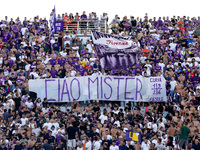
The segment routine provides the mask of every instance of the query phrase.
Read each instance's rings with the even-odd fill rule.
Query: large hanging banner
[[[146,102],[150,101],[157,102],[162,102],[167,100],[166,97],[165,79],[162,77],[153,77],[149,78],[139,77],[117,76],[85,76],[83,77],[71,77],[64,79],[50,78],[52,79],[43,79],[29,80],[29,91],[36,92],[38,97],[39,97],[43,100],[45,98],[52,102],[71,102],[74,98],[78,101],[93,100],[97,100],[120,101],[142,101]]]
[[[97,55],[100,61],[101,65],[104,69],[125,69],[131,67],[138,62],[138,53],[140,49],[136,43],[132,41],[130,37],[124,37],[107,34],[95,31],[92,31],[91,34],[95,49],[97,53]]]

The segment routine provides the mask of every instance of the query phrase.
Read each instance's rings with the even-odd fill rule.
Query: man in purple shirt
[[[61,139],[63,139],[62,135],[61,137],[61,132],[58,132],[57,136],[56,137],[56,145],[58,145],[59,144]]]
[[[4,33],[3,31],[2,38],[3,36],[3,42],[7,43],[7,41],[8,43],[11,37],[9,31],[8,33],[8,29],[6,29]]]
[[[127,19],[124,23],[123,21],[123,25],[126,31],[130,31],[130,29],[131,25],[128,21]]]
[[[84,20],[87,20],[87,16],[84,10],[83,13],[80,18],[81,20],[81,28],[83,28],[82,32],[86,27],[87,25],[87,22]]]
[[[155,72],[161,71],[161,66],[159,66],[159,62],[156,62],[156,66],[154,67],[154,71],[157,71]]]
[[[50,71],[52,78],[55,78],[57,73],[57,69],[56,71],[54,66],[52,66],[52,70]]]

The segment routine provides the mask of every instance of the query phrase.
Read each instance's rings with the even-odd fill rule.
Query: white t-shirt
[[[115,125],[116,123],[117,127],[120,127],[120,123],[119,120],[117,121],[115,121],[114,124]]]
[[[27,102],[29,101],[25,102],[25,104],[30,110],[34,104],[32,103],[34,102]]]
[[[153,123],[149,122],[147,124],[147,128],[150,129],[151,129],[151,124]]]
[[[82,44],[85,45],[86,45],[87,41],[88,40],[91,38],[87,37],[83,37],[81,38],[82,40]]]
[[[171,89],[169,90],[174,91],[175,87],[177,84],[175,80],[174,81],[170,81]]]
[[[155,33],[156,31],[156,29],[149,29],[150,34],[153,33]],[[153,35],[154,35],[155,34],[153,34]]]
[[[107,135],[107,139],[110,140],[112,140],[112,136],[111,135]]]
[[[164,70],[165,64],[163,63],[159,63],[159,65],[161,68],[162,74],[163,72],[163,68]]]
[[[165,128],[165,126],[163,122],[162,122],[158,124],[160,128],[161,127]]]
[[[25,70],[27,71],[31,70],[30,69],[31,64],[29,64],[25,66]]]
[[[200,58],[198,57],[194,57],[195,61],[199,62],[200,60]]]
[[[67,39],[71,39],[70,35],[66,35],[62,38]],[[68,44],[66,43],[70,44],[70,40],[66,40],[65,42],[64,40],[64,45]]]
[[[28,121],[28,118],[21,118],[21,124],[24,125],[26,124],[26,121]]]
[[[3,57],[0,57],[0,64],[4,63],[3,62]]]
[[[56,139],[56,136],[58,133],[59,132],[55,129],[50,131],[52,131],[52,137],[53,135]]]
[[[60,54],[61,56],[65,57],[67,54],[67,52],[61,51]]]
[[[142,142],[141,147],[143,150],[149,150],[150,149],[150,145],[147,141],[147,145],[145,142]]]
[[[109,149],[112,150],[119,150],[119,148],[116,144],[115,146],[111,145]]]
[[[24,35],[26,30],[28,30],[28,28],[24,27],[22,28],[21,29],[22,35]]]
[[[16,61],[16,57],[14,56],[9,57],[11,58],[12,61],[13,59],[14,63]]]
[[[156,150],[162,150],[164,148],[162,142],[161,144],[157,144],[156,148],[158,149]]]
[[[39,78],[39,76],[36,72],[32,72],[28,75],[30,76],[33,75],[34,76],[34,80],[35,79]]]
[[[92,150],[92,145],[91,141],[88,141],[86,144],[86,150]]]
[[[162,141],[161,142],[164,147],[162,148],[165,148],[166,143],[167,145],[168,139],[166,134],[165,136],[166,138],[161,137]]]
[[[200,104],[197,108],[198,112],[200,109]]]
[[[97,58],[91,58],[88,60],[92,61],[90,63],[91,66],[93,66],[94,62],[96,59]]]
[[[150,72],[147,74],[151,74],[151,70],[152,66],[153,65],[147,64],[144,66],[147,67],[147,72]]]
[[[44,114],[48,112],[49,110],[49,108],[42,108],[42,110]]]
[[[99,141],[95,141],[93,144],[94,147],[93,150],[99,150],[100,148],[100,142]]]
[[[73,78],[76,74],[76,71],[74,70],[72,70],[70,74]]]
[[[41,130],[40,128],[35,128],[37,129],[32,129],[32,132],[35,133],[36,137],[38,137]]]
[[[146,61],[147,57],[143,56],[141,57],[140,58],[141,63],[145,63],[145,59]]]
[[[56,131],[59,126],[59,124],[57,123],[52,123],[53,126],[54,124]]]
[[[155,144],[155,147],[157,147],[158,141],[157,143],[157,139],[155,139],[151,141],[153,142],[151,143]]]
[[[154,34],[152,35],[156,38],[154,39],[160,40],[160,34]]]
[[[104,115],[102,115],[98,118],[101,120],[101,124],[104,124],[104,121],[109,119],[108,118],[108,117]]]
[[[81,147],[79,147],[78,146],[76,150],[83,150],[83,147],[79,148]]]
[[[43,124],[43,129],[46,125],[47,127],[47,129],[50,130],[52,126],[52,123],[49,122],[48,124],[47,122]]]
[[[178,44],[174,43],[170,43],[169,45],[171,50],[175,51],[176,45]]]
[[[107,16],[102,16],[101,14],[101,19],[105,20],[109,17]]]
[[[72,47],[73,50],[78,50],[76,52],[76,56],[80,58],[79,51],[78,53],[79,47],[80,46],[75,46],[77,47]]]
[[[13,99],[9,99],[8,102],[12,105],[10,106],[14,106],[15,103],[14,103]]]
[[[157,124],[153,124],[152,127],[154,132],[156,133],[157,131]]]
[[[87,47],[88,48],[88,52],[91,53],[92,53],[93,48],[92,50],[93,43],[91,47],[91,44],[87,44],[86,48]]]
[[[119,110],[112,110],[112,111],[114,114],[118,114],[119,112]]]
[[[50,41],[51,44],[54,44],[55,42],[54,38],[53,40],[52,38]]]

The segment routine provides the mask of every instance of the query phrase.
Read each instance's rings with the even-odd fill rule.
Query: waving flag
[[[50,31],[50,36],[52,37],[54,35],[55,31],[56,15],[55,10],[55,5],[54,8],[50,15],[50,26],[51,30]]]
[[[92,36],[92,39],[94,44],[95,50],[96,48],[97,55],[100,61],[102,68],[107,69],[125,69],[131,67],[136,64],[137,64],[139,60],[138,57],[138,53],[140,50],[137,44],[133,41],[132,41],[130,37],[124,37],[113,35],[103,33],[95,31],[93,31],[91,32]]]
[[[129,130],[127,130],[126,133],[125,140],[130,141],[134,141],[142,143],[141,142],[141,133],[140,132],[136,132]]]

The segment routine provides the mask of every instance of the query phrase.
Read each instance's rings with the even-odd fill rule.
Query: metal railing
[[[107,21],[103,20],[86,20],[82,21],[71,21],[70,23],[68,22],[64,22],[64,30],[66,31],[70,31],[68,32],[74,31],[78,34],[82,34],[86,32],[89,33],[92,31],[90,30],[94,30],[105,33],[108,33],[108,28]]]

